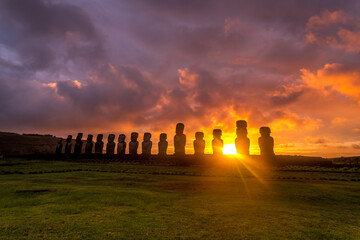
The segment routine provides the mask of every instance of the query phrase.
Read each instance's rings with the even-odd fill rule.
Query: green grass
[[[243,167],[238,168],[233,164],[209,168],[201,167],[168,167],[115,163],[102,164],[98,163],[80,163],[14,160],[8,161],[2,160],[0,164],[0,239],[360,239],[360,173],[353,169],[344,169],[334,172],[330,169],[305,169],[299,168],[266,170],[253,168],[252,173]]]

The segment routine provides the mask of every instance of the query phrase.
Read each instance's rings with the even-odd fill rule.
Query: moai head
[[[87,143],[91,143],[93,139],[93,135],[89,134],[87,138]]]
[[[114,142],[115,136],[114,134],[109,134],[108,139],[109,144],[110,143]]]
[[[236,131],[236,135],[239,137],[247,137],[248,132],[247,129],[248,128],[237,128]]]
[[[144,136],[143,140],[146,141],[150,141],[151,137],[151,133],[146,132],[145,134],[144,132]]]
[[[268,127],[261,127],[259,133],[260,131],[261,136],[264,137],[269,137],[271,132],[270,128]]]
[[[72,140],[72,135],[68,135],[67,139],[66,140],[67,143],[70,143]]]
[[[167,134],[165,133],[161,133],[160,136],[160,141],[162,142],[167,140]]]
[[[239,120],[237,121],[236,122],[236,127],[239,128],[247,128],[247,122],[244,120]]]
[[[136,132],[132,132],[131,135],[131,141],[136,142],[138,138],[138,133]]]
[[[77,138],[76,136],[76,141],[81,141],[82,137],[83,137],[83,133],[78,133]]]
[[[222,130],[220,129],[214,129],[213,132],[213,138],[216,139],[221,139],[222,134]]]
[[[63,139],[61,138],[59,138],[58,144],[62,144]]]
[[[184,124],[182,123],[177,123],[176,128],[176,134],[183,134],[184,128]]]
[[[103,138],[103,134],[98,134],[97,137],[97,142],[101,142]]]
[[[196,140],[203,140],[204,136],[204,133],[202,132],[196,132],[195,135]]]
[[[125,134],[120,134],[118,138],[118,142],[124,142],[126,137]]]

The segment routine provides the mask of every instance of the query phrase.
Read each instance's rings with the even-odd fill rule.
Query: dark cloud
[[[1,42],[2,46],[9,54],[2,55],[1,62],[2,66],[1,83],[3,110],[0,115],[1,126],[8,127],[13,126],[34,127],[42,125],[46,128],[72,128],[68,125],[79,126],[80,122],[88,126],[97,126],[102,121],[111,121],[113,117],[120,117],[126,121],[138,121],[147,117],[140,112],[145,112],[155,106],[162,89],[148,79],[135,67],[120,66],[114,67],[108,61],[103,45],[105,40],[101,32],[96,29],[89,15],[80,8],[72,5],[54,3],[42,1],[28,1],[24,3],[20,1],[2,1],[4,17],[9,25],[1,25],[1,31],[7,32],[9,41],[4,37]],[[75,121],[71,123],[72,116],[76,116]],[[139,117],[133,117],[140,111]],[[95,115],[94,121],[90,116]]]
[[[6,36],[1,37],[0,41],[7,50],[15,55],[5,60],[16,65],[20,65],[22,70],[29,74],[29,72],[54,70],[54,68],[60,71],[64,70],[64,66],[71,61],[82,63],[89,64],[93,67],[96,63],[103,61],[106,56],[106,54],[103,48],[104,38],[95,28],[89,16],[80,8],[72,5],[62,4],[55,4],[50,2],[37,0],[31,1],[5,0],[1,2],[2,23],[0,25],[0,32],[6,32]],[[14,57],[17,61],[17,64],[14,63]]]
[[[50,2],[45,2],[37,0],[32,1],[10,0],[1,1],[7,13],[11,15],[12,19],[16,21],[23,26],[24,34],[31,36],[35,35],[40,36],[51,36],[55,38],[59,37],[63,38],[69,32],[76,32],[86,39],[92,39],[96,37],[97,33],[88,15],[79,8],[71,5],[59,4],[53,4]]]
[[[162,90],[161,86],[154,84],[150,80],[145,78],[138,69],[130,67],[125,67],[121,66],[117,68],[110,66],[103,66],[102,69],[97,71],[98,76],[95,77],[94,81],[89,81],[79,85],[70,80],[57,82],[56,90],[59,95],[68,99],[86,113],[91,114],[98,114],[104,117],[120,117],[124,120],[135,120],[133,119],[128,119],[128,114],[139,113],[139,118],[143,118],[146,116],[140,116],[155,106],[161,94]]]
[[[272,97],[271,99],[274,105],[284,105],[289,104],[296,101],[303,93],[304,90],[302,90],[298,91],[292,92],[286,95],[277,95]]]
[[[360,17],[357,15],[354,16],[346,12],[341,9],[334,11],[330,11],[327,9],[320,14],[312,16],[307,23],[307,33],[306,37],[309,42],[314,43],[321,45],[328,45],[336,49],[344,49],[348,52],[360,52],[360,25],[358,24]]]

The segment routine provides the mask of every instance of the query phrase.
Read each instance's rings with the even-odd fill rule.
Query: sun
[[[235,144],[226,144],[225,146],[224,144],[223,150],[223,154],[228,155],[235,155],[237,154]]]

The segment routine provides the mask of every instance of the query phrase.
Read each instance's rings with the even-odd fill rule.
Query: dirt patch
[[[297,178],[296,179],[290,178],[279,178],[275,179],[270,179],[270,181],[275,182],[289,182],[306,183],[324,184],[330,184],[328,183],[334,184],[338,184],[338,182],[343,181],[348,182],[351,180],[339,179],[321,179],[305,178],[301,179]]]
[[[118,177],[120,178],[115,178],[116,181],[129,182],[143,182],[147,183],[147,182],[151,183],[153,182],[157,182],[156,180],[150,179],[141,178],[131,177]]]
[[[16,190],[15,193],[41,193],[50,192],[53,190],[47,189],[36,189],[34,190]]]
[[[174,191],[187,192],[196,192],[213,191],[224,190],[224,188],[229,188],[231,184],[222,182],[214,181],[200,181],[198,182],[184,182],[170,183],[163,185],[159,187],[166,190]]]

